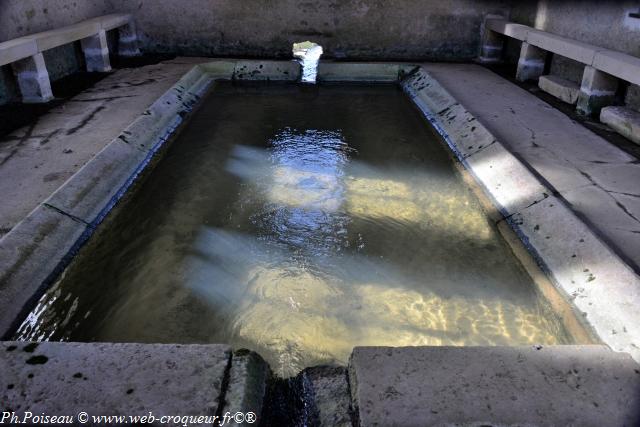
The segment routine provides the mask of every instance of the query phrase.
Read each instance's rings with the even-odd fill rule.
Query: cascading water
[[[323,51],[322,47],[315,43],[308,41],[300,43],[294,43],[293,48],[293,56],[298,59],[302,67],[302,72],[301,81],[304,83],[316,84],[317,71],[320,57],[322,55]]]

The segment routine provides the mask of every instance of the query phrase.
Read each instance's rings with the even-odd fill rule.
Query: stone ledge
[[[361,426],[388,425],[523,425],[549,426],[553,425],[608,426],[637,425],[640,420],[640,367],[629,355],[612,351],[603,346],[539,346],[535,347],[356,347],[351,356],[349,370],[352,397]]]
[[[602,108],[600,115],[600,121],[609,126],[617,132],[637,144],[640,144],[640,113],[625,107],[615,106]]]
[[[538,81],[538,85],[540,89],[566,103],[571,104],[576,104],[577,102],[580,89],[580,85],[576,83],[558,76],[550,75],[540,76]]]

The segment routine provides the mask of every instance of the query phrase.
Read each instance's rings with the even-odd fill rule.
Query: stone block
[[[612,128],[617,132],[637,144],[640,144],[640,113],[631,109],[617,106],[610,106],[602,109],[600,115],[600,121],[606,124]]]
[[[551,192],[543,186],[527,168],[501,144],[494,143],[467,157],[465,161],[467,168],[477,180],[481,182],[485,190],[504,216],[511,215],[545,198]]]
[[[26,410],[34,414],[65,415],[77,416],[81,410],[89,416],[87,425],[98,425],[91,417],[103,415],[125,415],[128,424],[214,425],[213,421],[169,422],[161,423],[159,416],[214,416],[221,405],[225,372],[230,362],[231,352],[229,346],[217,344],[206,345],[79,343],[45,342],[41,343],[3,342],[0,346],[0,359],[2,410],[12,411],[22,418]],[[145,421],[131,422],[129,416],[149,416],[150,412],[156,422]],[[76,418],[74,425],[84,424]]]
[[[113,29],[131,24],[133,21],[133,16],[129,14],[117,14],[110,14],[101,16],[95,19],[99,20],[101,28],[108,31]]]
[[[232,362],[229,374],[229,379],[225,397],[225,412],[232,414],[241,412],[245,415],[251,411],[256,417],[254,420],[246,419],[240,422],[232,421],[228,426],[249,426],[262,423],[261,416],[267,388],[267,382],[271,374],[269,366],[257,353],[247,350],[239,350],[234,353],[232,357]]]
[[[520,55],[518,62],[516,74],[517,81],[537,80],[544,72],[547,54],[545,50],[523,41],[521,48]]]
[[[402,82],[402,86],[405,92],[407,92],[414,102],[422,109],[426,108],[428,113],[433,114],[441,112],[446,110],[457,104],[457,101],[452,97],[450,93],[434,80],[432,76],[421,68],[418,71]]]
[[[589,44],[566,38],[551,33],[535,30],[533,30],[528,33],[526,40],[528,43],[550,52],[569,58],[587,65],[591,65],[597,52],[603,49]]]
[[[370,82],[398,82],[400,71],[398,64],[372,63],[334,63],[321,61],[318,70],[318,81]]]
[[[578,84],[569,80],[553,75],[547,75],[545,76],[541,76],[538,81],[538,85],[541,90],[550,94],[564,102],[570,104],[576,104],[580,88]]]
[[[614,350],[627,352],[640,361],[640,313],[637,308],[640,304],[640,279],[627,264],[618,257],[585,223],[581,221],[565,203],[554,195],[550,196],[520,211],[508,218],[508,222],[535,256],[542,260],[552,279],[563,294],[568,296],[573,305],[596,333],[600,340]]]
[[[97,34],[81,40],[81,44],[85,59],[87,71],[92,72],[106,72],[111,71],[109,52],[105,30],[100,30]]]
[[[598,52],[593,61],[593,67],[626,81],[640,86],[640,58],[629,55],[619,52],[608,50],[603,50]]]
[[[0,43],[0,66],[6,65],[16,61],[36,55],[38,53],[36,41],[28,37],[22,37]]]
[[[95,35],[100,31],[101,27],[99,22],[90,20],[71,25],[31,35],[29,37],[34,39],[37,43],[38,51],[40,52],[73,42]]]
[[[23,102],[28,103],[42,103],[47,102],[53,99],[53,95],[49,77],[44,58],[42,53],[38,53],[33,56],[13,62],[12,67],[18,82]]]
[[[344,367],[328,366],[319,366],[305,369],[301,374],[303,386],[310,401],[311,417],[314,422],[310,424],[322,427],[331,427],[335,426],[344,427],[352,427],[351,406],[351,398],[349,388],[347,371]]]
[[[33,211],[0,240],[0,319],[0,337],[8,335],[22,321],[19,317],[27,312],[43,291],[42,286],[76,242],[86,230],[85,224],[42,204]]]
[[[522,41],[526,40],[527,34],[533,29],[525,25],[509,22],[503,19],[497,19],[487,19],[485,22],[485,27],[493,31],[507,36]]]
[[[230,60],[216,60],[214,61],[206,62],[199,65],[200,68],[206,72],[217,78],[228,80],[232,78],[236,63],[236,61]]]
[[[233,79],[238,80],[271,80],[294,81],[298,80],[300,76],[300,65],[295,61],[275,61],[243,60],[236,62],[234,70]]]
[[[378,347],[355,347],[349,365],[352,399],[361,426],[463,425],[468,426],[492,425],[553,426],[577,425],[594,427],[636,425],[640,422],[640,366],[627,354],[614,352],[603,346],[567,346],[542,347],[408,347],[400,348]]]
[[[116,138],[102,150],[47,199],[45,203],[89,224],[93,223],[111,200],[132,176],[147,156],[147,152],[142,150],[130,143],[125,142],[120,138]]]
[[[129,20],[125,25],[118,26],[118,55],[125,57],[139,56],[141,53],[139,48],[137,30],[133,20]]]
[[[618,78],[590,66],[586,66],[584,72],[583,77],[578,96],[577,107],[577,111],[582,114],[589,115],[594,115],[599,114],[601,108],[612,104],[614,100],[618,85]]]

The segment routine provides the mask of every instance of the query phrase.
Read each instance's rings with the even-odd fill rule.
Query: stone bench
[[[53,98],[49,77],[43,55],[44,51],[75,42],[80,40],[88,71],[106,72],[111,70],[106,32],[117,28],[119,32],[118,54],[122,56],[133,56],[139,54],[133,17],[129,14],[111,14],[90,19],[71,25],[26,36],[0,43],[0,66],[11,64],[24,102],[47,102]]]
[[[501,60],[505,36],[522,41],[516,76],[517,81],[538,80],[544,72],[546,59],[549,52],[563,56],[584,64],[585,68],[577,100],[577,111],[588,115],[597,114],[602,107],[609,105],[613,102],[620,79],[635,84],[640,84],[640,58],[535,29],[525,25],[509,22],[503,18],[490,15],[485,20],[480,62],[487,63],[497,62]]]

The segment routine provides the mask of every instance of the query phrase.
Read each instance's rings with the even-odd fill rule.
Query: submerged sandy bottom
[[[118,210],[24,322],[17,338],[83,341],[191,342],[224,342],[258,351],[281,377],[295,374],[304,367],[325,363],[344,363],[355,345],[499,345],[568,343],[573,342],[536,293],[533,284],[455,171],[443,145],[396,87],[362,87],[234,86],[224,83],[215,90],[133,198]]]

